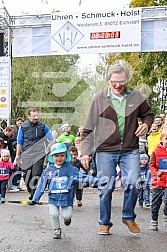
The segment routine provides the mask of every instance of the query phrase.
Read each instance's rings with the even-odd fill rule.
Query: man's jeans
[[[167,216],[167,188],[161,189],[157,188],[153,188],[152,191],[152,195],[151,212],[152,220],[158,220],[159,210],[163,200],[164,203],[164,205],[163,212],[165,213],[163,214]]]
[[[110,219],[111,217],[111,209],[112,193],[115,187],[115,178],[117,174],[116,170],[116,166],[119,165],[122,173],[122,181],[124,188],[124,198],[122,214],[122,220],[134,221],[136,217],[134,210],[137,200],[138,195],[138,191],[136,188],[136,182],[139,177],[140,171],[140,158],[138,148],[137,150],[122,152],[123,153],[100,152],[96,153],[96,159],[97,171],[98,171],[97,175],[99,178],[103,177],[104,181],[106,178],[108,182],[106,186],[99,188],[100,206],[100,218],[99,225],[107,225],[111,227],[113,225]]]

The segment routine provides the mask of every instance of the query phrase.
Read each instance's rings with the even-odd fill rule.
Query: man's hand
[[[145,123],[144,123],[140,125],[139,126],[136,131],[135,134],[138,138],[139,137],[145,135],[148,131],[148,125]]]
[[[20,158],[19,156],[16,156],[13,163],[14,165],[15,167],[18,162],[19,162]]]
[[[90,159],[89,155],[85,155],[81,157],[81,162],[83,166],[86,170],[89,170],[89,165],[91,158]]]

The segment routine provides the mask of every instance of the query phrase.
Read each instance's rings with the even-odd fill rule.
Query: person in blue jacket
[[[140,154],[140,176],[138,180],[139,186],[138,193],[139,191],[138,200],[139,206],[143,208],[143,203],[145,203],[145,206],[148,207],[150,206],[150,186],[151,174],[149,170],[149,158],[147,154],[143,153],[144,154]]]
[[[99,179],[92,176],[86,175],[86,173],[81,172],[75,167],[70,164],[71,159],[72,157],[65,144],[63,143],[55,143],[51,148],[51,156],[54,160],[54,164],[50,164],[43,172],[39,181],[34,195],[32,200],[32,204],[37,204],[44,192],[46,187],[48,188],[49,213],[52,225],[54,232],[53,239],[61,239],[61,232],[59,216],[61,213],[61,217],[64,219],[64,223],[67,227],[71,222],[73,204],[74,190],[74,185],[77,183],[84,183],[97,184]]]

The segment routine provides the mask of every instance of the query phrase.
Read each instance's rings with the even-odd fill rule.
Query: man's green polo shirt
[[[117,116],[119,132],[121,141],[123,140],[124,129],[125,125],[125,113],[126,101],[126,97],[131,91],[130,87],[126,86],[125,94],[122,96],[117,96],[112,93],[111,94],[111,90],[109,87],[108,90],[107,97],[110,97],[112,103],[115,109],[116,114]]]

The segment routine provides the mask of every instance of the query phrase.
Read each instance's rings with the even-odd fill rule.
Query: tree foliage
[[[60,124],[67,122],[73,125],[78,126],[83,124],[89,106],[93,96],[98,88],[96,84],[97,77],[82,68],[79,72],[79,67],[77,64],[79,57],[78,55],[67,55],[65,56],[52,56],[38,57],[14,58],[12,64],[12,123],[14,123],[15,119],[20,116],[27,118],[27,109],[30,107],[37,107],[41,115],[41,119],[51,127],[57,129],[58,129]]]
[[[134,53],[129,53],[109,54],[107,61],[109,65],[116,61],[119,61],[124,60],[130,67],[131,65],[132,78],[130,82],[129,83],[131,87],[135,87],[141,84],[144,84],[149,86],[151,90],[151,93],[148,99],[154,113],[155,114],[156,114],[160,113],[160,109],[159,107],[161,103],[161,101],[158,97],[159,93],[154,92],[154,87],[156,86],[159,79],[167,80],[167,52],[152,52],[136,53],[132,52]],[[166,5],[167,4],[167,0],[156,2],[158,1],[148,0],[150,1],[142,0],[132,0],[130,3],[130,7],[138,7],[149,6]]]
[[[12,61],[12,118],[14,119],[20,116],[27,117],[26,112],[28,107],[34,104],[36,105],[40,112],[49,112],[54,111],[54,108],[40,107],[40,104],[44,102],[50,102],[56,100],[56,93],[51,89],[55,83],[59,83],[61,86],[61,83],[66,82],[68,83],[70,80],[69,78],[65,78],[63,74],[59,77],[59,73],[65,73],[76,63],[79,58],[79,55],[67,55],[65,56],[30,57],[20,58],[14,58]],[[49,120],[50,125],[52,122],[52,120]]]
[[[131,1],[129,6],[132,7],[140,7],[151,6],[155,6],[159,5],[156,0],[133,0]]]

